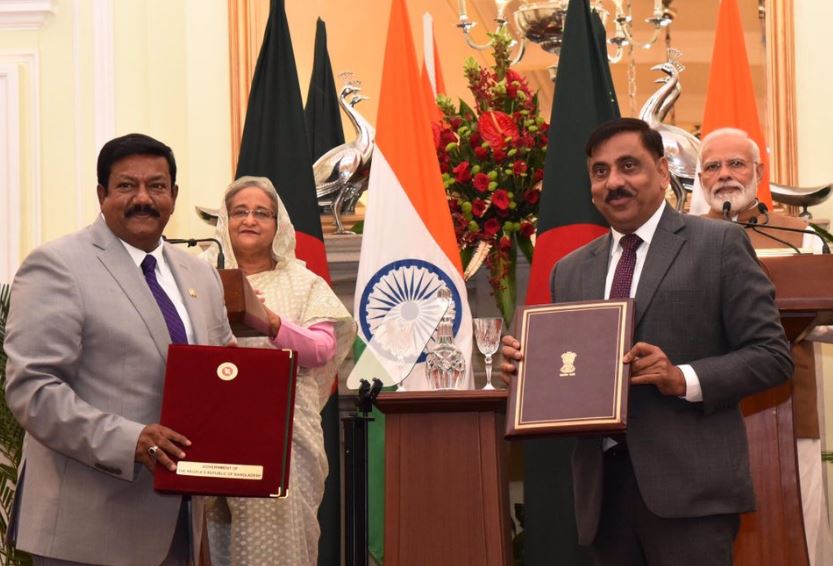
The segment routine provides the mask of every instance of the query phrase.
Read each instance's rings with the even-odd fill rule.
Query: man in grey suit
[[[174,458],[182,458],[191,442],[177,432],[158,424],[168,344],[177,343],[226,344],[233,340],[224,310],[222,289],[217,272],[209,265],[161,241],[161,234],[174,208],[177,194],[175,157],[169,147],[146,135],[132,134],[109,141],[101,150],[98,161],[98,194],[102,215],[89,227],[36,249],[24,261],[13,282],[5,348],[8,354],[6,397],[8,405],[27,433],[10,533],[18,548],[34,554],[36,564],[186,564],[200,539],[191,540],[192,528],[201,533],[201,513],[194,509],[195,525],[188,525],[188,503],[181,497],[154,493],[151,473],[157,464],[175,470]]]
[[[564,257],[552,273],[552,299],[559,302],[629,296],[636,299],[635,344],[622,360],[632,367],[627,435],[619,438],[588,438],[579,440],[572,459],[575,509],[580,544],[590,545],[597,565],[704,566],[730,565],[740,514],[754,509],[755,501],[748,465],[747,439],[738,403],[744,397],[783,382],[791,375],[793,366],[774,302],[774,289],[757,262],[748,238],[737,225],[677,214],[663,199],[670,178],[660,135],[640,120],[625,118],[602,124],[591,136],[586,146],[592,201],[611,226],[611,232]],[[521,357],[519,341],[508,335],[504,340],[504,372],[511,375]]]

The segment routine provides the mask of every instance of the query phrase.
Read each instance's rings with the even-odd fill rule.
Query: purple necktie
[[[615,270],[610,292],[609,298],[614,299],[629,298],[632,281],[636,263],[636,251],[643,241],[637,234],[627,234],[622,237],[620,241],[623,251],[620,257]]]
[[[187,335],[184,324],[171,300],[158,282],[155,272],[157,262],[155,257],[151,255],[147,255],[141,263],[141,267],[148,285],[158,305],[165,320],[170,336],[172,343],[177,344],[188,344]]]

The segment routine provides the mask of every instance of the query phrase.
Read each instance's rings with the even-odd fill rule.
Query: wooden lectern
[[[380,394],[375,403],[386,416],[385,457],[385,566],[453,565],[458,566],[509,566],[512,560],[506,467],[507,446],[504,440],[506,390],[474,391],[393,392]]]
[[[238,337],[248,337],[269,335],[270,327],[265,311],[244,273],[239,269],[218,269],[224,289],[225,304],[229,321],[233,334]]]
[[[749,440],[750,464],[756,494],[757,511],[742,516],[740,529],[735,545],[735,566],[804,566],[809,564],[804,529],[795,440],[793,429],[793,414],[790,382],[745,399],[742,404]],[[833,324],[833,255],[796,255],[777,257],[761,257],[760,262],[776,288],[776,301],[787,337],[792,343],[800,340],[816,325]]]

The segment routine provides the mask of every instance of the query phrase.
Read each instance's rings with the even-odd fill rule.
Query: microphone
[[[758,202],[757,208],[760,213],[764,215],[764,220],[763,224],[768,226],[769,222],[769,218],[767,206],[763,203],[762,202]]]
[[[163,235],[163,240],[171,244],[185,244],[189,247],[195,247],[198,243],[207,242],[212,242],[217,245],[218,249],[217,264],[216,268],[219,270],[224,268],[225,259],[221,243],[217,238],[190,238],[184,239],[172,238],[168,238]]]
[[[722,208],[723,218],[726,220],[730,220],[730,216],[731,204],[729,201],[724,201]]]

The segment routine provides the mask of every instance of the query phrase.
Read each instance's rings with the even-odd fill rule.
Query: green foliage
[[[0,535],[4,540],[8,527],[8,519],[13,503],[17,480],[17,471],[22,455],[22,447],[24,432],[10,412],[5,401],[6,365],[7,357],[2,345],[5,339],[6,323],[9,311],[10,295],[10,286],[3,283],[0,287],[0,402],[0,450]],[[32,563],[28,555],[2,543],[0,547],[0,564],[9,566],[28,565]]]

